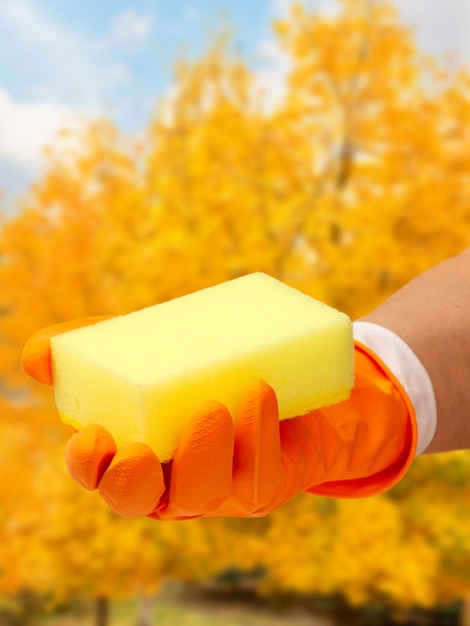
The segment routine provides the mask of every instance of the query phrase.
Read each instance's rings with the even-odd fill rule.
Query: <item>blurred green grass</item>
[[[308,626],[328,626],[328,622],[318,619],[311,615],[292,613],[278,614],[267,607],[252,605],[242,602],[215,602],[179,597],[157,598],[152,607],[152,626]],[[31,626],[95,626],[95,618],[91,611],[85,613],[81,611],[77,613],[66,613],[39,618],[31,622]],[[138,607],[137,602],[124,602],[110,605],[109,626],[135,626],[138,622]]]

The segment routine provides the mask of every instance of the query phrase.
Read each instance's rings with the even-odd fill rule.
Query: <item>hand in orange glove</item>
[[[173,460],[162,465],[150,448],[141,443],[129,444],[118,450],[110,434],[99,425],[89,426],[72,436],[66,450],[66,460],[71,475],[88,490],[98,489],[102,497],[115,512],[128,517],[147,515],[157,519],[185,519],[202,516],[228,516],[255,517],[269,513],[301,492],[307,492],[337,497],[357,497],[373,495],[389,488],[404,475],[415,455],[417,432],[413,406],[401,384],[373,352],[359,344],[355,346],[355,386],[349,399],[339,404],[280,422],[275,392],[263,381],[256,381],[247,389],[238,415],[234,421],[225,406],[216,402],[207,402],[199,407],[186,426]],[[33,336],[26,346],[23,355],[23,366],[30,375],[44,383],[51,384],[49,337],[70,328],[94,322],[94,318],[51,327]]]

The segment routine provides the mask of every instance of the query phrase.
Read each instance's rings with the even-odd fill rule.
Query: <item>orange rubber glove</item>
[[[247,389],[238,415],[234,421],[223,404],[209,401],[199,407],[186,425],[173,461],[162,464],[146,444],[135,442],[118,450],[110,434],[99,425],[90,425],[71,437],[66,450],[66,460],[71,476],[89,490],[97,489],[114,512],[126,517],[143,516],[171,520],[207,516],[257,517],[267,514],[302,492],[338,497],[362,497],[377,494],[393,486],[405,474],[415,455],[417,430],[413,406],[401,384],[378,358],[366,347],[355,343],[355,384],[349,399],[333,406],[279,422],[276,394],[263,380],[256,381]],[[53,334],[96,321],[92,318],[50,327],[34,335],[25,347],[22,360],[25,371],[41,382],[52,384],[49,339]]]

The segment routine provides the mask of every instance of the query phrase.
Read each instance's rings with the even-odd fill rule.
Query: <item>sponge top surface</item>
[[[159,378],[170,380],[183,372],[197,371],[209,361],[213,364],[223,363],[228,353],[234,357],[258,350],[274,342],[287,342],[313,330],[328,329],[342,317],[349,323],[347,316],[299,291],[263,273],[254,273],[125,315],[109,319],[94,325],[67,332],[54,338],[74,353],[85,356],[97,365],[139,385],[152,385],[155,377],[155,361],[160,364]]]

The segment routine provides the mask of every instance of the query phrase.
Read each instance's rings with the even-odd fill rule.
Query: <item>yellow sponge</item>
[[[173,457],[185,421],[203,400],[218,400],[224,403],[235,418],[244,387],[261,377],[275,389],[278,398],[281,419],[289,418],[347,398],[353,383],[353,347],[351,323],[346,315],[262,273],[254,273],[170,301],[62,334],[52,338],[51,347],[55,400],[63,421],[78,428],[91,423],[100,423],[112,433],[118,445],[131,441],[147,442],[163,462]]]

